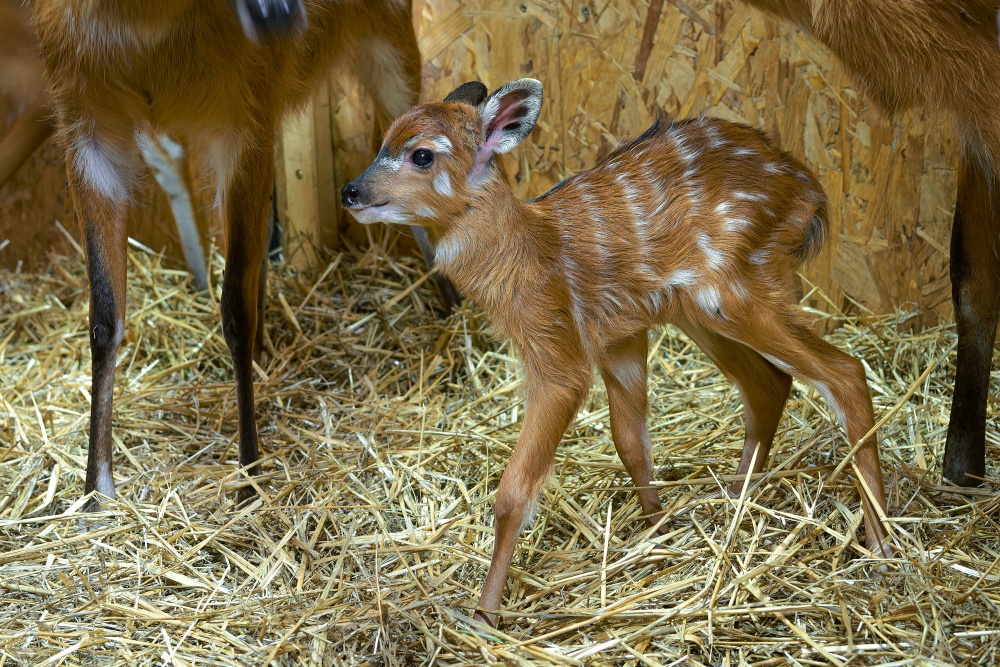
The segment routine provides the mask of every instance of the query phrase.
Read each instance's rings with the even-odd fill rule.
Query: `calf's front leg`
[[[533,380],[529,366],[527,403],[523,429],[510,459],[503,473],[497,490],[494,510],[495,538],[491,563],[476,610],[475,618],[496,627],[497,617],[518,534],[532,520],[541,486],[553,466],[555,451],[583,401],[589,388],[589,376],[569,387]]]

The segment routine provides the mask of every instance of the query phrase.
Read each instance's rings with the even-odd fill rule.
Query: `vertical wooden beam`
[[[316,183],[313,105],[310,100],[299,113],[288,118],[280,130],[276,145],[275,172],[277,191],[277,212],[282,229],[282,237],[285,259],[297,267],[302,268],[315,264],[320,240],[318,205],[316,194]]]
[[[316,163],[316,182],[322,247],[333,248],[339,245],[339,224],[340,196],[335,168],[333,122],[333,111],[331,101],[331,92],[328,83],[324,82],[315,93],[313,101],[314,109],[314,130]]]

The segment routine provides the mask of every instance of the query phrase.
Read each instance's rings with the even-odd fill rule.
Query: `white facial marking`
[[[384,168],[396,173],[401,169],[403,162],[402,155],[393,156],[385,155],[376,159],[375,163],[380,168]]]
[[[444,154],[450,154],[453,148],[451,141],[445,136],[438,135],[429,138],[428,143],[432,145],[437,153]]]
[[[433,186],[436,192],[443,196],[448,197],[452,196],[453,192],[449,174],[445,171],[440,171],[435,176],[433,180]]]
[[[395,223],[410,223],[413,219],[409,214],[393,204],[388,204],[381,206],[373,206],[362,208],[352,208],[348,209],[351,214],[359,223],[366,224],[378,223],[378,222],[394,224]]]
[[[406,141],[403,146],[404,153],[414,146],[423,139],[423,134],[417,134],[417,135]]]
[[[103,144],[92,135],[79,138],[75,143],[74,169],[89,187],[108,199],[120,203],[127,201],[130,195],[128,182],[131,170],[128,157],[109,144]]]

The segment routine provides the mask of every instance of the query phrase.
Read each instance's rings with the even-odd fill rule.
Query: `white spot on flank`
[[[445,265],[453,263],[462,252],[462,245],[461,240],[452,235],[448,235],[440,240],[435,249],[435,262]]]
[[[712,246],[712,241],[709,235],[705,232],[701,232],[699,236],[698,243],[705,255],[707,264],[710,269],[717,269],[721,267],[725,260],[725,253]]]
[[[745,286],[741,283],[737,282],[730,283],[730,287],[735,296],[745,301],[749,299],[750,295]]]
[[[716,206],[715,211],[716,216],[724,216],[728,215],[731,209],[731,203],[723,201]]]
[[[122,154],[111,145],[102,143],[93,136],[85,136],[77,139],[75,143],[74,169],[89,187],[106,198],[119,203],[127,201],[129,197],[129,186],[127,181],[130,175],[130,169],[128,157]]]
[[[758,202],[766,200],[766,196],[762,193],[751,193],[743,191],[734,191],[733,196],[737,199],[747,201],[751,201]]]
[[[432,207],[422,204],[416,208],[416,215],[421,217],[430,218],[437,218],[437,213]]]
[[[677,269],[670,274],[665,280],[665,284],[669,287],[692,286],[698,281],[700,274],[694,270],[686,269]]]
[[[436,192],[445,197],[449,197],[453,194],[453,190],[448,172],[444,171],[440,171],[433,179],[433,185]]]
[[[759,249],[752,252],[749,257],[750,262],[756,265],[761,266],[766,264],[770,261],[769,252],[763,249]]]
[[[707,285],[694,293],[694,297],[703,310],[712,315],[721,315],[721,295],[717,287],[713,285]]]
[[[749,220],[742,218],[725,218],[723,223],[725,231],[733,232],[737,232],[750,226],[751,224]]]
[[[751,148],[741,147],[742,148],[737,148],[733,150],[733,154],[739,156],[747,156],[756,154],[755,150]]]
[[[701,150],[689,146],[683,136],[675,136],[674,141],[678,155],[682,161],[689,165],[700,155]]]
[[[766,162],[763,168],[767,172],[773,174],[780,174],[784,173],[784,169],[781,165],[770,162]]]

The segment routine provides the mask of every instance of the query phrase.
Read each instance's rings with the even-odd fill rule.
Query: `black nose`
[[[354,204],[360,195],[360,193],[356,186],[352,183],[348,183],[342,190],[342,203],[344,207],[348,207]]]

